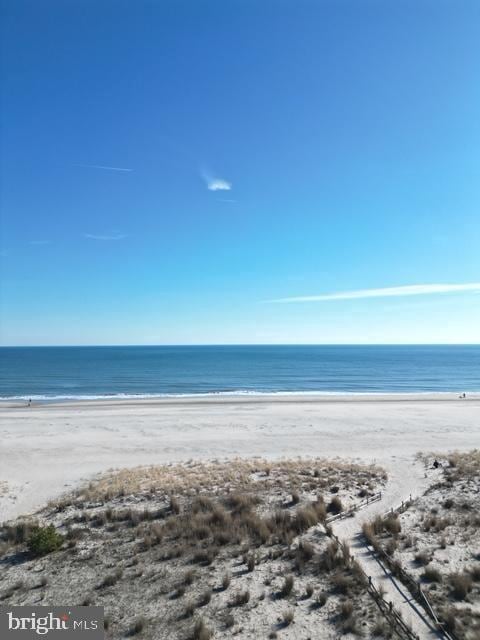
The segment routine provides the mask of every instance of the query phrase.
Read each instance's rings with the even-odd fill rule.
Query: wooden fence
[[[439,619],[427,597],[421,588],[421,584],[416,581],[399,565],[393,561],[383,549],[371,547],[382,567],[386,565],[389,571],[402,582],[423,608],[434,623],[436,628],[446,640],[461,640],[454,632],[446,630],[443,622]],[[380,610],[389,623],[394,631],[399,637],[411,640],[418,640],[418,636],[408,627],[400,615],[393,607],[392,603],[385,600],[370,578],[359,564],[360,569],[368,583],[368,591],[375,601]],[[325,524],[329,524],[342,519],[352,517],[358,511],[382,499],[382,493],[378,492],[372,496],[343,511],[338,514],[327,517]],[[410,507],[414,500],[410,494],[409,499],[401,503],[397,508],[390,509],[385,515],[402,513]],[[332,531],[329,535],[341,544],[340,540]],[[355,557],[351,556],[352,563]]]
[[[392,602],[387,601],[373,583],[371,577],[367,575],[359,563],[358,567],[362,574],[367,585],[368,592],[373,598],[385,618],[396,635],[404,640],[419,640],[417,635],[412,631],[404,621],[399,613],[394,608]],[[340,544],[343,542],[331,531],[330,536]],[[350,562],[353,563],[355,559],[354,556],[350,556]]]
[[[422,606],[434,623],[436,628],[446,640],[462,640],[452,631],[447,631],[443,622],[439,619],[426,595],[423,591],[420,583],[413,578],[382,549],[370,547],[376,555],[378,561],[403,583],[412,595]],[[399,614],[394,610],[391,602],[387,602],[372,582],[371,577],[366,574],[361,566],[361,570],[368,583],[368,590],[376,602],[379,608],[397,634],[402,638],[406,637],[412,640],[417,640],[418,636],[407,626]],[[326,518],[326,525],[344,518],[352,517],[354,513],[374,502],[381,500],[383,494],[379,491],[377,494],[338,514]],[[397,508],[392,508],[384,515],[398,514],[403,512],[411,506],[414,500],[410,494],[409,499],[401,503]],[[337,542],[342,543],[332,531],[331,535]],[[351,560],[355,560],[352,555]]]
[[[338,520],[351,517],[358,511],[375,502],[379,501],[382,497],[382,493],[378,492],[372,496],[367,498],[347,509],[340,512],[340,513],[327,517],[324,524],[329,524]]]
[[[385,600],[381,593],[377,590],[370,577],[367,577],[369,582],[368,590],[374,599],[384,616],[388,621],[394,631],[401,637],[406,637],[410,640],[418,640],[418,636],[407,626],[398,612],[393,607],[392,603]]]
[[[369,543],[364,534],[362,534],[365,542],[376,556],[378,561],[384,568],[386,566],[391,573],[401,581],[416,600],[424,609],[428,616],[432,619],[436,628],[446,640],[462,640],[452,631],[446,631],[445,624],[436,614],[426,594],[423,592],[421,583],[417,581],[401,567],[399,563],[394,561],[381,547],[375,547]],[[385,515],[400,513],[409,508],[413,502],[412,495],[409,500],[401,504],[398,508],[389,510]]]

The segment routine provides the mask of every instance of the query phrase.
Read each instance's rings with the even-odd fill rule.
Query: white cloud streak
[[[98,169],[103,170],[122,172],[132,172],[133,170],[134,169],[127,168],[108,166],[99,165],[83,164],[79,164],[75,166],[86,168]]]
[[[201,176],[205,182],[208,190],[213,191],[230,191],[232,188],[232,183],[222,178],[215,177],[209,173],[211,172],[204,170],[201,171]]]
[[[366,289],[315,295],[291,297],[269,300],[265,302],[272,303],[291,303],[314,302],[373,298],[394,297],[442,294],[464,292],[475,292],[480,293],[480,282],[477,283],[451,284],[422,284],[372,289]]]
[[[102,235],[86,233],[84,235],[85,238],[100,241],[116,241],[121,240],[127,237],[125,234],[118,234]]]
[[[207,188],[212,191],[230,191],[232,187],[231,183],[223,179],[213,179],[208,183]]]

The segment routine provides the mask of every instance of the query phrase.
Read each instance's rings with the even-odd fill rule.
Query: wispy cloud
[[[206,185],[208,190],[215,191],[230,191],[232,188],[232,183],[222,178],[214,176],[206,169],[201,170],[201,175]]]
[[[227,191],[231,190],[232,186],[233,185],[229,182],[225,180],[220,178],[217,178],[210,181],[207,186],[209,190],[214,191]]]
[[[78,164],[74,166],[85,168],[88,168],[95,169],[111,171],[124,172],[132,172],[133,170],[134,169],[120,167],[106,166],[102,165],[82,164]]]
[[[394,297],[423,295],[444,294],[460,292],[480,292],[480,282],[476,283],[452,284],[422,284],[372,289],[366,289],[305,296],[290,297],[268,300],[265,302],[274,303],[291,303],[314,302],[371,298]]]
[[[126,234],[115,233],[102,235],[98,234],[84,233],[84,238],[100,241],[116,241],[121,240],[127,237]]]

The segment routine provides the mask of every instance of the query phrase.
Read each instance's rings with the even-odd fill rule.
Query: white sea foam
[[[280,396],[305,397],[303,396],[350,397],[366,397],[405,396],[411,397],[420,396],[445,397],[461,395],[458,390],[446,391],[429,390],[419,391],[353,391],[297,390],[293,391],[281,390],[264,391],[254,390],[230,390],[226,391],[187,393],[156,393],[134,394],[121,393],[115,394],[97,394],[25,395],[6,396],[0,397],[0,403],[12,401],[57,402],[69,401],[136,400],[179,398],[197,398],[247,396],[251,397]],[[468,392],[467,397],[480,398],[480,392]]]

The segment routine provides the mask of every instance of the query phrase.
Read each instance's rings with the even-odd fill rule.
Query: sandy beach
[[[379,463],[387,469],[393,486],[396,478],[404,476],[418,452],[462,450],[480,447],[480,397],[459,400],[456,394],[426,395],[341,396],[287,395],[195,397],[137,400],[93,401],[38,405],[28,408],[19,404],[3,405],[0,409],[0,522],[33,511],[50,499],[108,469],[144,464],[254,456],[270,458],[301,456],[344,457],[354,460]],[[412,489],[417,481],[412,474]]]

